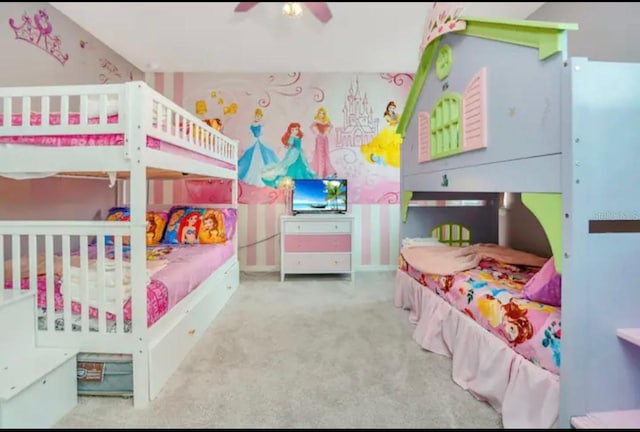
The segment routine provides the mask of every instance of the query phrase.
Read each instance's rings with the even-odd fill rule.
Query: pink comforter
[[[431,246],[402,247],[401,254],[410,265],[424,274],[444,275],[453,275],[474,268],[484,259],[489,259],[508,264],[542,267],[547,259],[532,254],[493,244],[476,244],[471,246],[463,247]]]

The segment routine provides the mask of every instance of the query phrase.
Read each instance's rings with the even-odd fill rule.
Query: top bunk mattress
[[[561,308],[532,301],[525,298],[522,293],[525,284],[541,269],[537,266],[520,264],[509,264],[493,258],[484,258],[476,262],[469,262],[469,268],[459,271],[451,265],[451,275],[443,275],[421,271],[425,266],[415,260],[415,254],[400,254],[399,269],[405,272],[414,279],[503,341],[516,352],[533,363],[557,375],[560,367],[561,321]],[[427,267],[436,268],[434,263]]]
[[[0,136],[0,144],[27,145],[50,147],[81,147],[104,146],[124,146],[124,133],[98,134],[93,134],[38,135]],[[200,154],[147,135],[146,140],[146,147],[155,150],[188,158],[232,170],[236,170],[236,165]],[[38,126],[42,124],[42,115],[38,112],[31,112],[29,125]],[[80,113],[68,113],[68,124],[79,126],[81,117]],[[49,118],[49,125],[55,126],[60,125],[62,116],[58,113],[50,113]],[[12,114],[11,122],[12,126],[25,126],[22,114]],[[117,124],[119,115],[108,115],[107,124]],[[89,117],[87,123],[92,124],[100,124],[99,117]],[[0,126],[4,125],[4,116],[0,113]]]

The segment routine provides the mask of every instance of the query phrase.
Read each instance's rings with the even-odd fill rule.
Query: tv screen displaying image
[[[294,185],[292,201],[292,210],[294,214],[301,213],[346,213],[347,209],[347,179],[294,179]]]

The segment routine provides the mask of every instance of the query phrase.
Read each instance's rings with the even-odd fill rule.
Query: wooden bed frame
[[[14,136],[123,134],[123,144],[114,146],[52,147],[25,145],[0,145],[0,174],[10,177],[22,173],[46,173],[90,178],[110,174],[112,178],[128,179],[121,192],[130,206],[130,222],[82,221],[0,221],[0,263],[5,262],[5,248],[13,261],[13,289],[20,286],[19,256],[28,256],[29,264],[30,292],[36,291],[37,255],[43,252],[47,263],[47,330],[36,330],[37,347],[72,348],[82,352],[132,354],[133,363],[134,407],[143,407],[156,397],[164,384],[234,292],[239,283],[236,234],[234,238],[234,254],[204,282],[151,326],[147,327],[146,217],[147,205],[147,180],[152,179],[216,178],[232,180],[232,201],[223,206],[237,208],[237,142],[217,132],[196,117],[141,82],[129,82],[124,84],[6,88],[0,88],[0,107],[5,120],[0,127],[0,136]],[[130,332],[124,333],[122,308],[115,308],[116,332],[106,332],[106,306],[104,283],[98,284],[101,295],[98,333],[89,330],[88,307],[83,307],[81,331],[72,331],[70,296],[64,296],[64,331],[55,331],[54,318],[53,255],[61,252],[64,274],[69,274],[71,247],[79,244],[82,271],[87,288],[87,251],[90,240],[95,238],[98,246],[97,269],[104,269],[104,236],[113,236],[115,247],[116,281],[122,281],[123,267],[122,245],[124,236],[130,237],[132,327]],[[64,120],[72,112],[80,113],[80,124],[49,125],[49,114],[55,105]],[[13,126],[9,120],[17,105],[23,119],[28,119],[32,111],[42,112],[42,123],[34,126],[25,121],[21,126]],[[182,149],[182,154],[173,154],[146,146],[148,136]],[[89,122],[89,103],[92,98],[99,101],[99,120]],[[109,113],[108,100],[117,98],[117,122],[108,122]],[[0,281],[5,281],[4,268],[0,265]],[[211,164],[205,158],[225,163]],[[88,300],[88,287],[83,293]],[[120,289],[120,301],[124,294]]]

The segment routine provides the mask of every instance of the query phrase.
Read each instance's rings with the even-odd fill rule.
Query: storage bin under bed
[[[129,354],[109,354],[87,353],[79,353],[77,356],[77,372],[78,386],[78,395],[133,397],[133,377],[132,356]]]

